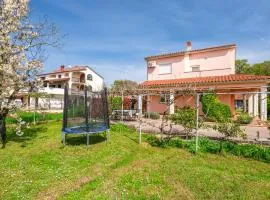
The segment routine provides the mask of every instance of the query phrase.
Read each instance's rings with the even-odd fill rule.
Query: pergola
[[[259,85],[251,87],[243,85],[240,85],[236,87],[228,87],[225,85],[199,85],[195,84],[183,85],[179,85],[175,84],[175,85],[155,87],[146,87],[141,85],[137,88],[132,90],[112,91],[108,92],[112,95],[127,96],[136,96],[138,103],[138,110],[141,115],[142,113],[142,101],[143,97],[147,97],[147,102],[150,101],[150,96],[155,96],[165,94],[170,94],[170,100],[168,104],[168,108],[169,114],[173,114],[174,112],[175,103],[174,102],[177,97],[183,95],[188,95],[192,96],[196,99],[201,95],[205,94],[209,94],[210,92],[214,92],[218,95],[242,95],[244,102],[244,111],[248,113],[253,116],[258,116],[260,113],[260,119],[264,121],[267,120],[267,96],[269,93],[266,89],[270,86],[263,86]],[[248,100],[248,105],[246,104],[246,100]],[[193,105],[196,107],[196,104]],[[261,111],[259,114],[259,110]]]

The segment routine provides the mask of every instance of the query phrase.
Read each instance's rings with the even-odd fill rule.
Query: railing
[[[41,89],[40,88],[40,92],[44,92],[50,94],[64,94],[64,89],[62,88],[49,88],[51,87],[47,88],[49,87],[45,87]]]

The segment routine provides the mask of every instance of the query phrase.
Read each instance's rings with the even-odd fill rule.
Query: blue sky
[[[64,45],[61,49],[48,49],[48,58],[45,63],[45,72],[50,71],[61,65],[88,65],[104,76],[106,83],[110,84],[116,79],[129,79],[143,82],[146,78],[146,68],[144,57],[155,54],[184,50],[186,41],[191,40],[194,48],[200,48],[230,43],[236,43],[238,47],[237,58],[247,58],[251,63],[270,60],[270,0],[205,0],[201,1],[189,0],[95,0],[31,0],[31,9],[35,18],[45,15],[58,26],[61,34],[68,34],[63,41]]]

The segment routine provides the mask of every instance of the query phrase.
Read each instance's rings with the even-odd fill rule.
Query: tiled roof
[[[158,86],[173,85],[177,85],[196,84],[202,84],[221,83],[237,82],[250,81],[263,81],[270,82],[270,76],[250,75],[239,74],[235,74],[235,75],[212,76],[205,77],[191,78],[174,79],[162,80],[156,80],[146,81],[141,85],[144,87],[153,87]]]
[[[145,60],[149,60],[161,58],[171,57],[185,55],[187,53],[191,54],[192,53],[207,52],[209,51],[220,50],[234,48],[236,47],[236,44],[228,44],[226,45],[218,46],[206,48],[190,50],[191,51],[182,51],[170,53],[168,53],[157,55],[149,56],[145,58]]]
[[[73,72],[86,70],[88,68],[93,71],[93,72],[99,76],[103,79],[104,79],[103,77],[92,68],[88,66],[75,66],[71,67],[65,67],[64,69],[58,68],[60,69],[54,70],[54,71],[50,73],[45,73],[37,75],[39,76],[43,76],[47,75],[60,73],[67,72]]]
[[[86,70],[87,67],[85,66],[74,66],[72,67],[65,67],[63,70],[59,69],[53,71],[53,73],[66,72],[79,71]]]
[[[71,67],[66,67],[63,69],[59,68],[59,69],[52,71],[54,72],[48,73],[39,74],[39,76],[47,75],[51,74],[55,74],[65,72],[70,72],[79,71],[86,70],[87,66],[75,66]]]

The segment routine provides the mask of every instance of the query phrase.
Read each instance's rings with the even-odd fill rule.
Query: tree
[[[43,21],[36,24],[32,23],[29,17],[29,12],[30,12],[28,4],[29,0],[0,0],[0,126],[1,138],[4,145],[6,141],[6,118],[10,110],[16,109],[15,99],[17,94],[22,90],[31,92],[37,85],[36,76],[40,71],[43,66],[43,53],[46,46],[58,46],[59,43],[56,37],[57,33],[57,29],[53,24],[49,24],[45,18]]]
[[[265,61],[261,63],[257,63],[252,66],[252,70],[251,73],[257,75],[263,75],[270,76],[270,61]]]
[[[256,63],[252,65],[249,64],[247,59],[244,59],[240,60],[236,60],[235,66],[236,70],[236,74],[246,74],[261,75],[265,75],[270,76],[270,61],[265,61],[260,63]]]
[[[111,90],[114,91],[120,91],[118,92],[125,90],[133,90],[137,88],[138,87],[138,83],[134,81],[128,80],[115,80],[113,84],[111,86]]]
[[[188,137],[196,127],[196,109],[191,107],[182,107],[184,108],[177,109],[175,113],[170,116],[170,118],[174,124],[182,125],[184,129],[184,133],[185,133],[187,140],[188,138]],[[200,126],[203,124],[199,123]]]
[[[218,99],[216,94],[214,93],[210,94],[206,94],[202,96],[202,109],[206,118],[210,119],[210,120],[219,122],[229,120],[232,116],[232,114],[229,106],[220,102]]]
[[[250,68],[250,64],[249,64],[247,59],[238,59],[240,60],[236,60],[235,64],[235,68],[236,74],[240,74],[247,73],[248,69]]]

